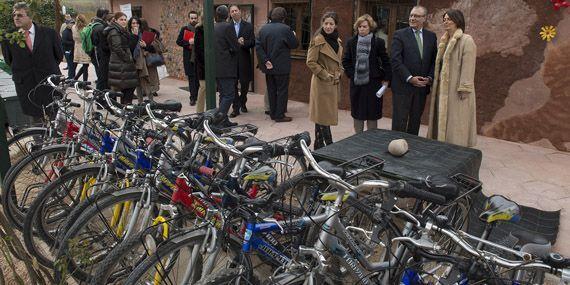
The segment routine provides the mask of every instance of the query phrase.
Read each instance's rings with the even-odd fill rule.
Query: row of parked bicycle
[[[551,251],[550,242],[512,232],[515,243],[509,246],[488,240],[492,229],[500,222],[516,222],[520,217],[519,205],[500,196],[490,197],[480,218],[487,226],[481,237],[466,233],[472,194],[482,189],[479,181],[462,174],[446,177],[430,177],[416,181],[393,181],[382,177],[382,158],[366,155],[339,165],[317,160],[309,148],[310,135],[303,133],[268,142],[255,138],[258,129],[252,125],[222,127],[227,118],[213,110],[198,114],[180,115],[181,103],[174,102],[124,106],[114,101],[121,93],[96,91],[87,83],[51,76],[44,82],[55,88],[54,103],[46,108],[46,125],[19,130],[9,140],[11,167],[4,179],[1,198],[4,212],[13,226],[21,231],[26,249],[42,265],[53,270],[54,280],[59,284],[79,282],[86,284],[456,284],[543,284],[547,273],[557,276],[563,283],[570,280],[569,260]]]

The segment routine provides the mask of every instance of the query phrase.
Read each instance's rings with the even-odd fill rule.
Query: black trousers
[[[236,81],[238,79],[232,78],[217,78],[217,86],[219,93],[219,106],[218,111],[224,114],[227,114],[230,108],[233,101],[234,101]]]
[[[289,74],[278,75],[274,75],[266,74],[266,81],[268,92],[268,96],[270,108],[270,116],[272,120],[278,119],[282,119],[286,111],[288,98],[288,94]]]
[[[189,86],[190,97],[189,97],[191,101],[197,101],[198,96],[199,84],[199,80],[197,74],[195,70],[195,65],[192,63],[190,63],[190,68],[195,71],[191,73],[193,74],[187,74],[187,75]]]
[[[404,132],[415,135],[418,135],[422,116],[424,109],[427,95],[420,91],[415,91],[414,93],[408,94],[394,93],[393,98],[393,107],[392,130]]]
[[[249,89],[250,81],[244,80],[239,80],[239,83],[240,87],[238,91],[237,80],[236,83],[236,88],[235,86],[236,91],[233,104],[233,111],[237,113],[239,113],[241,107],[247,106],[246,105],[247,99],[247,95],[249,91]]]

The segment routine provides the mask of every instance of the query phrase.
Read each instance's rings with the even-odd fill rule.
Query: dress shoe
[[[290,117],[284,116],[283,118],[279,118],[274,120],[274,121],[279,123],[282,122],[291,122],[292,120],[292,118]]]
[[[240,115],[240,113],[235,111],[233,111],[229,116],[230,118],[234,118]]]
[[[196,100],[192,100],[191,98],[190,102],[190,106],[195,106],[196,104]]]
[[[248,111],[247,107],[244,106],[240,108],[241,112],[246,113],[248,113]]]
[[[264,112],[266,115],[270,115],[270,111],[266,111]]]

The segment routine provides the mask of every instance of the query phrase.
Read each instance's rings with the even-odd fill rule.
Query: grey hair
[[[424,15],[428,16],[427,15],[428,13],[428,9],[426,7],[419,5],[414,6],[412,9],[423,9],[424,13]]]
[[[29,5],[25,2],[21,1],[14,4],[13,9],[14,10],[24,10],[28,16],[31,16],[31,11]]]

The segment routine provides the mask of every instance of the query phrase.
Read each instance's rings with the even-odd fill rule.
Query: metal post
[[[206,109],[211,109],[216,108],[216,101],[215,62],[214,31],[213,4],[213,0],[204,0],[204,24],[203,22],[204,29],[204,37],[205,59],[205,70],[206,92]]]

